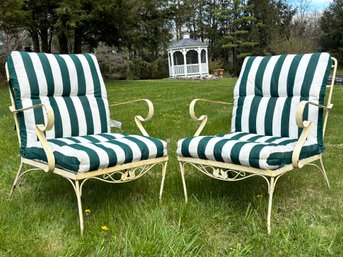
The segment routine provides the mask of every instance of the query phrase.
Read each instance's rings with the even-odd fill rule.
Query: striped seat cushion
[[[262,169],[276,169],[291,163],[291,158],[297,139],[286,137],[267,136],[244,132],[235,132],[228,134],[223,134],[215,136],[199,136],[186,138],[178,141],[177,148],[177,154],[183,157],[200,158],[200,159],[216,161],[254,167]],[[300,157],[301,159],[312,156],[321,152],[321,149],[315,141],[311,140],[307,140],[301,152]]]
[[[91,54],[61,54],[63,55],[39,53],[32,53],[13,51],[7,60],[9,75],[9,83],[14,99],[15,108],[20,109],[41,103],[50,105],[54,111],[55,121],[52,130],[45,132],[48,139],[90,135],[110,132],[109,112],[106,89],[99,67],[96,57]],[[45,116],[42,109],[38,108],[33,110],[28,110],[18,114],[19,125],[21,144],[21,150],[29,147],[38,141],[35,131],[35,125],[44,122]]]
[[[231,127],[231,132],[244,132],[283,137],[298,138],[303,130],[297,127],[296,122],[296,114],[298,103],[304,99],[319,104],[324,104],[325,89],[332,63],[329,53],[314,53],[312,54],[307,54],[268,56],[264,57],[260,56],[255,56],[247,57],[244,61],[241,72],[234,89],[234,104]],[[309,136],[309,140],[317,142],[323,148],[323,110],[311,105],[304,110],[304,119],[311,121],[313,125]]]
[[[134,135],[111,133],[103,133],[99,134],[65,138],[49,139],[48,142],[55,156],[56,166],[76,173],[92,171],[101,168],[111,167],[116,165],[166,156],[167,154],[166,142],[154,138],[138,135]],[[26,158],[46,162],[46,156],[40,142],[36,142],[29,147],[22,150],[22,155]]]

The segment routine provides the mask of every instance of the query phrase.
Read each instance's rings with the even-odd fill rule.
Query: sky
[[[309,11],[317,11],[321,12],[325,10],[329,5],[332,1],[333,0],[307,0],[310,2],[309,7]],[[293,5],[291,6],[297,6],[299,2],[299,0],[292,0],[288,1]]]

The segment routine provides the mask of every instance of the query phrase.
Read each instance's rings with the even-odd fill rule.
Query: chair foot
[[[166,162],[162,164],[162,179],[160,189],[159,199],[161,202],[163,193],[165,179],[167,166],[167,162]]]
[[[320,161],[321,167],[320,169],[324,177],[326,183],[329,189],[330,188],[331,188],[327,174],[323,163],[322,156],[320,156]]]
[[[275,187],[275,182],[276,182],[274,178],[272,177],[269,182],[268,187],[268,192],[269,196],[268,203],[267,223],[267,228],[268,234],[271,234],[271,221],[272,207],[273,195]]]
[[[181,176],[182,180],[183,188],[184,191],[185,203],[189,202],[188,201],[188,197],[186,185],[185,179],[185,175],[184,172],[185,174],[184,170],[185,171],[184,167],[185,163],[179,162]]]
[[[82,237],[84,230],[83,212],[81,198],[81,190],[80,186],[79,181],[75,181],[75,185],[74,189],[76,194],[78,207],[79,216],[80,226],[80,233]]]
[[[21,162],[18,170],[14,181],[12,186],[8,197],[11,198],[18,182],[19,178],[23,175],[22,170],[23,167],[23,163]]]

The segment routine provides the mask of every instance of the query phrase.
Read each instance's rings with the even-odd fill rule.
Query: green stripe
[[[116,145],[123,149],[123,150],[125,154],[125,158],[124,163],[128,163],[132,162],[133,158],[133,153],[131,148],[126,144],[119,141],[118,141],[114,140],[116,141],[111,141],[105,142],[113,145]]]
[[[23,108],[21,98],[21,88],[19,87],[19,83],[17,74],[14,65],[13,61],[12,56],[8,56],[7,58],[7,62],[10,80],[9,81],[9,86],[11,90],[14,100],[16,109],[20,109]],[[18,115],[17,116],[19,124],[20,137],[21,147],[20,145],[21,151],[26,147],[27,143],[27,139],[26,126],[24,118],[24,114],[25,113],[21,112],[16,114]]]
[[[251,67],[256,57],[247,57],[247,61],[246,64],[241,80],[239,87],[239,96],[246,96],[246,91],[248,76],[250,72]]]
[[[86,93],[86,87],[85,76],[84,72],[83,67],[79,59],[76,54],[72,54],[70,55],[69,55],[73,61],[77,72],[78,82],[78,95],[81,96],[85,95]]]
[[[284,104],[281,116],[281,137],[289,137],[289,130],[290,114],[292,98],[291,97],[287,97],[284,103]]]
[[[107,147],[102,144],[96,144],[96,146],[100,148],[106,152],[108,157],[109,162],[107,167],[112,167],[116,165],[118,161],[118,159],[116,153],[113,149]]]
[[[223,148],[224,145],[229,141],[231,141],[231,139],[225,139],[221,140],[214,145],[213,154],[214,157],[216,161],[224,162],[224,160],[222,156]]]
[[[155,144],[155,145],[157,149],[157,153],[156,158],[163,157],[164,155],[164,147],[162,141],[158,139],[150,137],[142,136],[143,137],[144,137],[148,139]]]
[[[256,133],[257,129],[257,114],[260,102],[261,102],[262,97],[258,96],[254,96],[256,97],[253,97],[253,100],[251,104],[249,116],[249,132],[252,133]]]
[[[93,118],[90,105],[88,100],[87,97],[88,96],[79,96],[80,101],[82,105],[85,116],[86,123],[87,129],[87,134],[94,134],[94,127]]]
[[[108,140],[114,140],[122,137],[117,137],[112,134],[97,134],[107,139]],[[127,136],[128,136],[128,134],[122,134],[120,135]]]
[[[21,56],[23,60],[24,65],[26,74],[28,78],[28,80],[30,87],[30,96],[32,100],[33,105],[42,103],[41,102],[39,98],[40,94],[38,81],[33,64],[32,60],[28,53],[26,52],[21,52]],[[34,110],[35,124],[44,124],[44,117],[42,108],[35,108]]]
[[[206,154],[205,156],[205,151],[209,141],[215,137],[209,136],[207,136],[203,138],[199,141],[197,148],[197,153],[200,159],[207,159]]]
[[[236,142],[238,143],[234,144],[231,150],[230,155],[231,162],[235,164],[241,164],[239,160],[239,156],[241,149],[245,144],[250,144],[247,142]]]
[[[326,70],[321,87],[319,98],[319,104],[323,105],[324,103],[324,99],[326,91],[326,84],[327,84],[331,69],[332,64],[332,60],[330,56],[329,59],[326,69]],[[323,115],[324,111],[321,107],[320,109],[319,107],[318,116],[317,133],[318,143],[320,147],[324,150],[323,144]]]
[[[71,97],[63,97],[63,101],[64,100],[67,107],[68,112],[70,120],[71,130],[71,136],[78,136],[79,134],[79,125],[77,113],[73,101]]]
[[[256,73],[255,82],[255,95],[259,96],[263,96],[263,79],[265,72],[266,67],[268,63],[271,58],[270,56],[268,57],[264,57],[260,63]]]
[[[286,55],[281,55],[278,59],[274,67],[271,79],[270,89],[270,93],[272,97],[277,97],[279,96],[278,92],[279,80],[282,67],[284,62],[286,58]]]
[[[287,96],[292,97],[293,95],[293,91],[295,79],[296,74],[298,69],[299,63],[303,55],[296,54],[291,63],[287,78]]]
[[[54,95],[54,87],[55,87],[53,75],[49,60],[48,59],[45,53],[37,53],[43,68],[45,77],[47,82],[47,96],[51,97],[52,96]]]
[[[189,150],[189,145],[192,140],[195,137],[188,137],[190,138],[186,138],[182,141],[181,148],[181,152],[182,156],[187,157],[191,157]]]
[[[100,160],[98,154],[95,150],[89,148],[84,145],[80,144],[73,144],[68,146],[77,150],[80,150],[84,152],[88,155],[89,159],[90,168],[89,171],[96,170],[99,168],[100,164]]]
[[[54,97],[49,97],[50,106],[51,106],[54,112],[54,122],[55,138],[63,137],[63,126],[61,114],[56,101]]]
[[[71,91],[71,85],[69,71],[65,61],[60,55],[54,55],[54,57],[55,57],[60,69],[62,78],[62,85],[61,85],[63,88],[62,95],[65,96],[69,96]],[[58,86],[60,85],[55,85]]]
[[[237,132],[241,131],[242,128],[241,127],[242,114],[243,106],[245,98],[246,97],[239,96],[238,98],[236,111],[235,124],[235,131]]]
[[[273,131],[272,132],[273,122],[273,117],[276,103],[277,99],[278,98],[271,97],[268,102],[268,103],[265,116],[265,135],[272,135]]]
[[[134,137],[129,137],[131,136],[124,138],[128,140],[129,140],[136,144],[139,148],[141,152],[141,160],[145,160],[149,159],[149,156],[150,152],[148,146],[142,141]]]
[[[100,79],[97,72],[95,64],[92,58],[89,54],[85,54],[84,56],[88,62],[93,80],[94,90],[94,95],[96,98],[100,118],[101,126],[101,132],[104,133],[109,132],[108,129],[108,120],[106,116],[106,110],[104,100],[102,97],[101,92],[101,84]]]
[[[260,168],[259,159],[260,161],[260,153],[265,146],[265,145],[258,144],[254,146],[253,146],[249,154],[249,163],[251,167]]]
[[[97,143],[102,142],[100,140],[96,138],[92,135],[84,135],[86,136],[81,136],[84,138],[88,140],[92,143]]]

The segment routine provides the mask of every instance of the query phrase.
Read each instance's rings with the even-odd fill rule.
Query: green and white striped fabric
[[[234,89],[234,104],[231,127],[231,132],[237,132],[239,131],[266,135],[295,138],[300,137],[301,131],[296,124],[296,113],[299,102],[303,100],[309,100],[312,102],[322,104],[324,103],[325,89],[332,63],[329,53],[312,53],[314,54],[294,55],[284,55],[261,57],[247,57],[244,61],[240,75]],[[321,147],[323,144],[323,110],[311,105],[304,111],[304,119],[312,121],[313,126],[309,138],[317,142]]]
[[[109,109],[106,90],[96,57],[91,54],[80,54],[60,55],[40,53],[14,52],[7,58],[10,82],[10,89],[14,97],[15,107],[19,109],[42,103],[51,106],[54,112],[55,122],[52,130],[46,132],[46,137],[55,157],[56,165],[61,168],[75,172],[85,172],[146,159],[162,157],[167,155],[166,143],[159,139],[136,135],[114,134],[110,132]],[[35,125],[43,123],[46,118],[41,108],[18,113],[19,126],[21,143],[21,155],[26,158],[46,162],[46,155],[35,133]]]
[[[104,133],[110,132],[109,111],[106,90],[96,57],[90,54],[82,54],[60,55],[40,53],[31,53],[14,51],[7,59],[10,81],[10,87],[14,95],[15,105],[18,110],[32,105],[41,103],[51,105],[55,116],[55,123],[52,130],[45,133],[48,139]],[[35,133],[35,124],[43,123],[45,118],[44,111],[40,108],[19,113],[19,125],[21,141],[21,149],[28,147],[38,140]]]
[[[186,138],[178,141],[177,150],[177,155],[185,157],[198,158],[208,160],[230,163],[264,169],[275,169],[291,163],[291,158],[297,139],[285,137],[281,137],[267,136],[244,132],[234,132],[229,134],[223,134],[215,136],[199,136]],[[305,158],[317,154],[319,150],[318,144],[308,139],[305,144],[300,156],[300,158]]]
[[[329,53],[315,53],[301,55],[283,55],[262,57],[258,56],[248,57],[244,60],[241,72],[234,89],[234,103],[231,127],[231,133],[222,137],[190,137],[179,141],[177,152],[180,156],[214,160],[265,169],[276,169],[292,162],[290,157],[296,142],[302,131],[296,124],[296,113],[298,105],[303,99],[319,104],[324,104],[325,90],[332,63]],[[313,125],[300,158],[307,157],[324,152],[323,139],[323,110],[311,105],[305,108],[304,119],[311,121]]]
[[[111,133],[100,133],[102,134],[53,139],[49,139],[48,142],[54,154],[56,162],[56,166],[74,172],[79,173],[91,171],[103,168],[111,167],[116,165],[166,156],[167,154],[167,143],[161,140],[149,137],[138,135],[134,135]],[[27,148],[23,152],[23,156],[30,159],[46,161],[46,155],[39,141]]]

